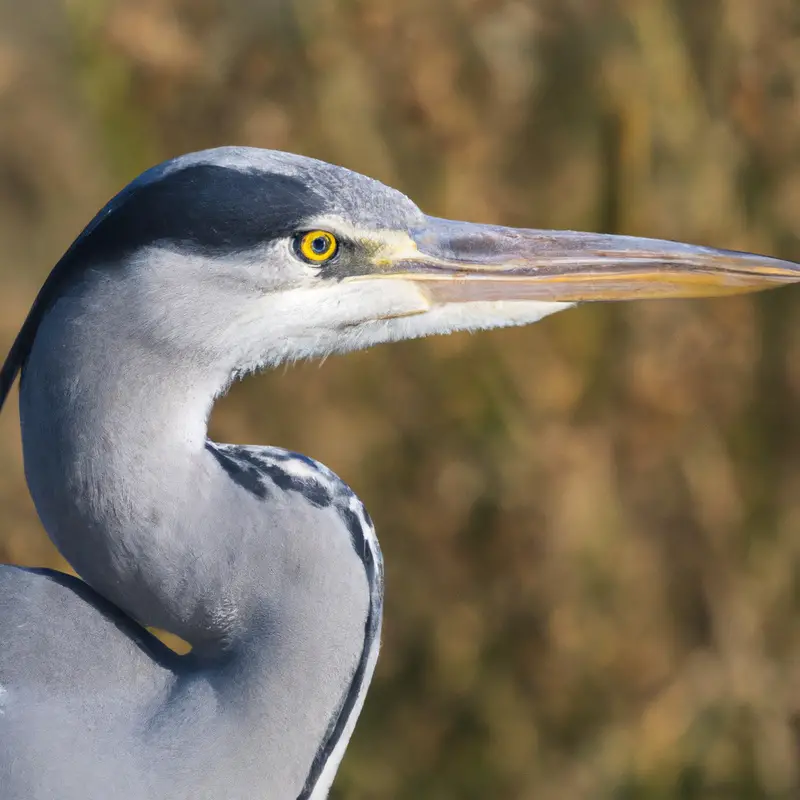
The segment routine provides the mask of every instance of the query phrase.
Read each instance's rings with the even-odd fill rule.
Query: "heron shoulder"
[[[383,600],[383,568],[381,554],[373,524],[364,505],[352,489],[331,470],[312,458],[275,447],[219,444],[208,441],[206,446],[234,482],[266,503],[276,493],[296,494],[313,507],[331,509],[338,515],[349,534],[353,549],[363,564],[369,590],[369,605],[364,627],[363,648],[348,688],[330,719],[327,732],[320,743],[303,788],[297,800],[313,800],[326,796],[358,717],[377,658],[379,648]]]

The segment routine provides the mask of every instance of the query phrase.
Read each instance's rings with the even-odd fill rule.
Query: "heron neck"
[[[380,609],[344,525],[339,536],[331,533],[333,510],[286,505],[268,506],[231,481],[206,447],[206,417],[223,380],[204,369],[176,368],[105,321],[96,324],[86,312],[76,317],[58,304],[40,326],[21,386],[20,403],[26,476],[36,506],[48,534],[77,572],[95,589],[143,624],[165,628],[192,644],[199,675],[206,675],[214,698],[251,715],[247,741],[239,741],[234,730],[228,731],[226,742],[237,741],[234,760],[246,766],[256,782],[262,774],[285,774],[285,785],[303,784],[330,731],[339,730],[320,779],[330,780],[357,715],[374,666]],[[332,725],[347,708],[345,733]],[[96,330],[112,331],[110,341],[94,336]],[[187,687],[190,704],[199,683]],[[344,701],[355,691],[357,700]]]
[[[218,386],[198,375],[170,368],[132,339],[94,338],[88,325],[68,324],[57,306],[41,325],[20,386],[20,413],[26,477],[37,511],[50,538],[85,581],[144,624],[160,626],[200,644],[203,628],[189,608],[200,600],[189,596],[178,576],[178,566],[196,563],[198,559],[222,559],[234,530],[197,532],[198,513],[213,489],[204,456],[206,418]]]
[[[226,614],[220,610],[231,575],[228,567],[244,551],[242,517],[227,510],[218,468],[205,450],[208,415],[214,399],[228,377],[222,370],[146,338],[147,330],[125,306],[123,285],[99,282],[59,301],[41,322],[20,386],[20,413],[26,477],[35,505],[48,535],[77,573],[98,591],[143,624],[167,629],[199,648],[212,646],[228,637]]]

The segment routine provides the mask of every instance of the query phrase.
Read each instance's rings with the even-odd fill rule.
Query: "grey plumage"
[[[211,402],[239,366],[225,351],[192,355],[192,341],[184,341],[178,353],[170,352],[168,320],[144,320],[129,283],[138,282],[140,247],[131,247],[132,261],[101,264],[86,252],[59,281],[26,360],[20,398],[27,478],[47,531],[91,585],[139,619],[182,634],[194,647],[190,657],[176,658],[130,621],[120,629],[115,618],[94,612],[97,595],[16,568],[2,567],[0,584],[0,684],[5,688],[0,726],[0,781],[4,798],[77,797],[186,798],[310,797],[339,741],[346,742],[348,716],[358,710],[377,655],[382,598],[381,557],[370,521],[355,495],[329,471],[311,461],[272,449],[205,446],[195,449],[186,421],[203,428]],[[161,262],[178,301],[187,272],[202,269],[194,239],[157,242],[149,263]],[[235,289],[245,295],[264,276],[249,272]],[[71,252],[85,251],[100,228],[97,224]],[[71,765],[57,755],[70,749],[80,756]],[[124,587],[132,580],[140,586],[134,600]],[[201,386],[208,391],[198,405],[191,403]],[[265,228],[261,247],[269,247],[270,228]],[[214,319],[228,325],[217,306]],[[174,359],[190,361],[183,372]],[[109,531],[116,541],[106,548]]]
[[[206,424],[213,401],[240,375],[278,363],[436,333],[530,323],[581,300],[722,293],[796,281],[797,266],[772,259],[652,240],[452,223],[426,216],[403,194],[355,173],[303,157],[245,148],[226,148],[182,157],[150,170],[110,201],[75,242],[46,280],[0,374],[0,403],[21,371],[20,410],[26,477],[45,530],[86,583],[52,573],[0,566],[0,784],[3,800],[176,800],[205,797],[209,800],[320,800],[326,796],[354,726],[377,660],[383,592],[382,559],[373,526],[361,502],[339,478],[312,459],[273,448],[221,445],[206,440]],[[191,643],[192,653],[177,657],[139,625],[164,627]],[[301,244],[315,230],[337,242],[321,261]]]

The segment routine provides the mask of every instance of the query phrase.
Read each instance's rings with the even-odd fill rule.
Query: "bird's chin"
[[[396,339],[417,338],[431,335],[446,334],[462,331],[474,331],[532,324],[552,314],[572,307],[574,303],[528,300],[475,300],[466,302],[445,303],[433,304],[425,313],[393,319],[391,325]]]
[[[398,311],[386,314],[356,326],[348,326],[341,330],[331,351],[341,353],[364,349],[379,344],[414,339],[463,331],[475,331],[532,324],[551,314],[570,308],[574,304],[568,303],[537,301],[475,301],[454,303],[433,304],[424,310],[403,313]]]

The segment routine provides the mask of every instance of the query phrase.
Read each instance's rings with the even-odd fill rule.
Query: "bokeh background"
[[[223,441],[273,443],[311,454],[333,467],[365,499],[378,526],[388,570],[385,640],[377,677],[335,789],[335,799],[800,798],[800,290],[789,289],[749,298],[581,307],[525,329],[400,344],[264,375],[236,387],[214,412],[211,434]],[[7,349],[46,273],[108,196],[152,163],[181,152],[230,142],[294,150],[366,172],[406,191],[431,214],[510,224],[615,231],[800,257],[800,6],[793,0],[121,0],[0,0],[0,344]],[[0,560],[65,567],[45,538],[24,485],[15,400],[0,418]]]

